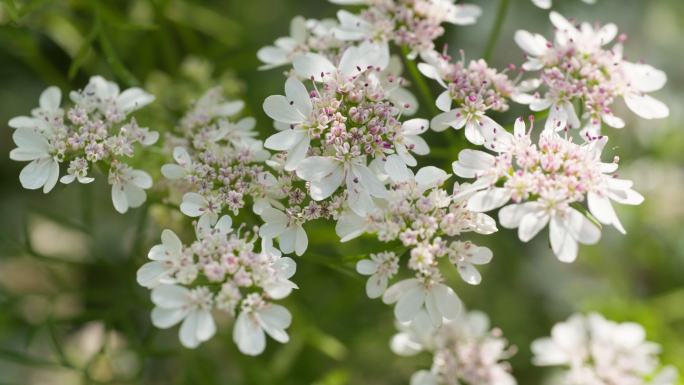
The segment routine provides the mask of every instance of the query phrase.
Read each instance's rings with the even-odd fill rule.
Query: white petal
[[[127,212],[129,206],[127,200],[123,185],[118,183],[112,185],[112,200],[115,210],[122,214]]]
[[[440,94],[436,100],[436,106],[442,111],[446,112],[451,110],[453,100],[449,91],[445,91]]]
[[[293,64],[296,73],[303,78],[309,79],[313,78],[318,81],[322,80],[322,77],[326,77],[326,75],[335,73],[337,69],[329,60],[320,54],[310,53],[305,54],[294,57]]]
[[[407,279],[398,282],[389,287],[385,292],[382,299],[385,304],[391,304],[397,302],[404,293],[412,289],[421,287],[421,283],[415,278]]]
[[[411,179],[412,175],[411,171],[407,167],[405,162],[397,155],[388,155],[384,165],[384,169],[388,176],[395,182],[405,182]]]
[[[300,112],[306,117],[310,115],[313,108],[309,94],[306,88],[302,82],[295,78],[291,77],[287,79],[285,86],[285,90],[286,96],[289,101],[293,102],[296,109]]]
[[[533,34],[527,31],[523,30],[517,30],[514,35],[514,40],[518,46],[529,54],[533,56],[543,56],[548,49],[547,44],[547,40],[542,36],[538,34]]]
[[[295,252],[297,256],[303,255],[306,250],[308,246],[308,238],[306,233],[302,226],[297,226],[296,230],[295,247]]]
[[[164,329],[169,328],[175,325],[185,318],[188,313],[187,309],[179,308],[167,308],[155,307],[151,314],[151,318],[153,325],[159,328]]]
[[[284,330],[290,326],[292,319],[290,312],[284,307],[279,305],[271,304],[257,312],[257,318],[265,332],[274,339],[279,342],[284,343],[288,342],[289,337],[286,331]]]
[[[405,121],[402,125],[401,132],[405,135],[419,135],[427,131],[429,127],[429,121],[425,119],[419,119],[412,119]]]
[[[186,170],[183,167],[176,164],[164,164],[161,169],[162,175],[168,179],[173,180],[179,179],[185,177],[187,174]]]
[[[454,127],[452,128],[458,129],[462,128],[466,123],[466,114],[463,114],[461,109],[456,109],[439,114],[434,117],[431,121],[430,125],[433,130],[439,132],[443,131],[449,127]]]
[[[477,269],[473,265],[469,264],[457,264],[458,271],[462,279],[469,284],[474,285],[479,285],[481,281],[481,275]]]
[[[180,328],[179,333],[179,337],[182,345],[187,348],[195,348],[199,345],[200,341],[197,337],[198,331],[198,313],[195,311],[191,311],[184,320]]]
[[[554,253],[561,262],[571,263],[576,259],[578,251],[577,241],[572,236],[560,219],[555,216],[550,220],[549,230],[551,247]]]
[[[58,163],[54,160],[48,157],[48,166],[49,170],[47,178],[43,187],[43,193],[47,193],[52,190],[58,181],[59,177],[59,167]]]
[[[428,189],[439,186],[450,176],[445,171],[439,168],[432,166],[427,166],[418,170],[415,176],[415,180],[421,189]]]
[[[645,119],[660,119],[669,116],[669,108],[662,102],[648,95],[629,94],[624,96],[624,99],[628,107],[639,116]]]
[[[40,96],[39,101],[40,108],[48,110],[55,110],[60,107],[61,99],[61,92],[59,88],[55,86],[51,86],[46,89],[42,92]]]
[[[233,339],[242,353],[253,356],[257,355],[263,352],[266,346],[265,333],[259,324],[250,318],[247,312],[241,312],[238,316],[235,323],[233,331]]]
[[[340,242],[346,242],[359,236],[364,233],[367,225],[365,218],[358,215],[350,211],[345,211],[340,217],[337,222],[335,227],[336,233],[340,238]]]
[[[468,199],[467,208],[472,211],[479,212],[486,212],[500,207],[507,203],[510,199],[511,193],[507,188],[495,188],[479,191],[474,194]]]
[[[476,150],[466,149],[459,152],[458,161],[453,163],[454,174],[464,178],[473,178],[477,176],[477,174],[489,170],[494,167],[495,159],[491,154]]]
[[[527,202],[522,204],[513,204],[503,207],[499,212],[499,222],[503,227],[511,229],[518,227],[523,217],[528,214],[539,209],[537,204],[533,202]]]
[[[119,107],[122,111],[126,112],[130,112],[141,108],[147,105],[155,100],[155,97],[152,95],[139,88],[131,88],[122,92],[117,99],[117,103]]]
[[[153,289],[151,293],[151,299],[154,304],[160,307],[167,308],[180,308],[187,305],[189,297],[189,290],[183,287],[175,285],[162,285]]]
[[[564,225],[576,240],[584,244],[595,244],[600,240],[601,232],[599,228],[584,215],[575,209],[571,207],[567,212]]]
[[[271,118],[277,121],[289,124],[297,124],[303,122],[306,118],[295,106],[293,101],[292,105],[285,96],[279,95],[271,95],[264,100],[263,107],[264,112]]]
[[[625,234],[625,230],[621,224],[616,214],[608,197],[599,195],[590,191],[587,196],[587,201],[589,210],[594,217],[601,223],[609,225],[614,225],[619,232]]]
[[[369,259],[363,259],[359,261],[358,261],[356,265],[356,270],[359,274],[366,275],[372,275],[376,273],[377,269],[377,263]]]
[[[132,208],[136,208],[141,206],[145,202],[146,198],[146,194],[144,190],[136,186],[129,183],[125,183],[124,186],[124,194],[126,195],[126,199],[128,207]]]
[[[216,332],[216,325],[213,318],[211,313],[206,310],[197,310],[197,316],[196,333],[197,339],[201,342],[209,340]]]
[[[387,276],[372,275],[367,281],[365,288],[366,288],[366,293],[368,297],[372,299],[381,297],[387,287],[388,281]]]
[[[387,194],[387,190],[383,184],[378,178],[367,166],[356,164],[352,166],[352,171],[354,175],[358,177],[361,184],[372,196],[380,198],[384,198]]]
[[[152,187],[153,181],[150,175],[144,171],[140,170],[132,170],[127,174],[131,178],[130,183],[142,189],[148,189]]]
[[[443,317],[449,320],[454,320],[460,315],[462,307],[462,303],[454,291],[449,287],[440,283],[433,286],[430,292],[432,296],[434,296],[436,303]]]
[[[534,211],[526,214],[521,218],[518,230],[518,234],[519,238],[522,242],[527,242],[533,238],[546,226],[549,221],[549,216],[546,212],[540,211]]]
[[[344,180],[344,171],[343,167],[335,167],[332,172],[318,181],[311,182],[310,187],[310,194],[313,200],[319,201],[330,197],[342,184]]]
[[[629,78],[630,83],[637,91],[644,92],[652,92],[661,89],[665,84],[667,80],[667,76],[664,72],[646,64],[638,63],[622,62],[624,68]]]
[[[159,282],[160,278],[166,275],[168,271],[164,264],[158,261],[153,261],[145,264],[139,268],[136,274],[136,279],[138,284],[144,287],[151,287],[157,285]]]
[[[394,309],[395,318],[401,322],[408,322],[412,321],[423,305],[425,299],[426,293],[425,289],[419,286],[415,286],[404,293],[399,299]]]
[[[180,206],[180,209],[182,213],[190,217],[196,217],[200,216],[204,213],[208,203],[206,199],[202,195],[195,193],[191,192],[187,193],[183,196],[183,200]]]

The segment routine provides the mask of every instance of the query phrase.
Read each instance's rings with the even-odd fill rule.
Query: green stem
[[[490,60],[497,43],[507,13],[509,2],[509,0],[500,0],[499,7],[498,7],[494,24],[484,50],[483,59],[488,62]]]
[[[440,113],[436,106],[432,93],[428,84],[420,73],[414,60],[407,59],[410,50],[405,45],[402,49],[402,57],[407,68],[411,76],[414,85],[417,87],[423,102],[434,116]]]

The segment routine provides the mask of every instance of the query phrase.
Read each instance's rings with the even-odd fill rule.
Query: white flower
[[[180,209],[182,213],[190,217],[200,217],[197,224],[202,223],[201,227],[213,226],[218,219],[218,215],[220,211],[220,205],[216,202],[214,198],[208,198],[195,192],[191,192],[184,194]]]
[[[211,311],[213,304],[213,294],[205,287],[201,287],[190,290],[176,285],[161,285],[152,290],[151,299],[156,306],[153,310],[151,318],[154,325],[160,328],[169,328],[183,321],[178,334],[181,342],[186,348],[196,348],[199,344],[208,340],[216,333],[216,326]]]
[[[632,322],[618,323],[607,320],[599,314],[594,313],[587,315],[575,314],[566,321],[554,325],[550,337],[541,338],[534,341],[531,347],[534,354],[533,363],[539,366],[562,366],[566,368],[561,374],[560,385],[589,384],[603,385],[616,384],[643,385],[651,384],[670,385],[676,384],[677,374],[675,369],[667,366],[659,370],[658,355],[661,349],[657,344],[646,341],[646,333],[642,326]]]
[[[634,205],[639,205],[644,201],[644,197],[636,191],[632,189],[633,181],[618,178],[612,175],[617,169],[617,163],[600,163],[601,153],[607,142],[607,137],[604,137],[600,140],[596,140],[592,142],[594,155],[600,164],[602,174],[601,183],[591,188],[587,195],[587,206],[592,215],[600,222],[607,225],[612,225],[623,234],[627,233],[619,220],[610,200],[623,204]]]
[[[437,385],[458,384],[481,385],[515,385],[516,381],[510,372],[510,365],[505,361],[514,353],[514,349],[510,348],[498,329],[491,330],[489,319],[486,314],[478,311],[463,312],[457,319],[447,321],[439,328],[432,327],[428,314],[422,312],[410,323],[398,324],[399,333],[392,338],[390,346],[395,353],[401,356],[413,356],[423,351],[433,354],[433,361],[431,369],[418,371],[411,378],[411,385],[423,384]]]
[[[151,176],[142,170],[136,170],[117,162],[112,165],[109,174],[109,181],[112,186],[112,199],[115,209],[120,213],[126,213],[129,208],[134,208],[139,207],[145,202],[146,198],[145,190],[151,188],[153,184]]]
[[[451,262],[456,265],[458,271],[462,279],[466,282],[472,285],[478,285],[482,279],[481,275],[474,265],[480,265],[487,264],[493,259],[493,253],[489,248],[475,245],[469,242],[465,242],[455,241],[450,245],[448,254]]]
[[[286,297],[291,293],[293,289],[298,289],[298,286],[289,279],[296,273],[296,263],[292,258],[286,257],[279,257],[272,263],[271,267],[275,270],[275,274],[263,285],[263,288],[270,298],[278,300]]]
[[[147,105],[155,100],[154,96],[137,87],[130,88],[120,92],[119,86],[116,83],[109,81],[98,75],[91,77],[83,93],[72,91],[70,95],[71,100],[77,104],[85,104],[98,109],[105,114],[119,114],[126,115]]]
[[[397,272],[399,259],[393,252],[382,252],[384,253],[370,254],[371,259],[364,259],[357,262],[356,269],[359,274],[370,276],[366,285],[366,292],[369,298],[379,298],[385,291],[388,284],[388,280],[394,276]]]
[[[296,57],[293,62],[293,66],[297,75],[307,79],[312,79],[318,82],[331,80],[342,84],[363,72],[371,68],[379,70],[384,70],[389,64],[390,57],[388,46],[364,42],[357,46],[352,46],[348,48],[343,52],[337,65],[333,64],[329,59],[322,55],[314,53],[307,53]]]
[[[256,306],[245,309],[238,316],[233,329],[233,339],[242,353],[249,355],[258,355],[264,351],[266,343],[265,334],[267,334],[278,342],[285,343],[289,341],[289,336],[285,330],[290,326],[292,317],[289,311],[284,307],[279,305],[263,303],[263,301]]]
[[[305,18],[301,16],[295,16],[290,23],[290,36],[278,38],[275,42],[273,46],[268,46],[261,48],[257,53],[257,57],[265,64],[259,67],[259,70],[265,70],[274,68],[291,63],[294,56],[299,53],[306,51],[306,43],[309,33],[307,30],[307,22]]]
[[[164,164],[161,169],[162,174],[167,178],[173,180],[180,179],[191,173],[194,169],[192,159],[187,151],[184,147],[175,147],[173,151],[173,157],[177,164]]]
[[[588,23],[583,23],[578,27],[556,12],[551,11],[549,17],[556,30],[554,42],[549,42],[541,35],[520,30],[515,33],[515,42],[528,54],[528,60],[521,66],[528,71],[542,70],[540,78],[549,90],[542,96],[524,95],[517,100],[522,103],[528,103],[533,111],[540,111],[550,109],[546,124],[547,129],[563,130],[567,127],[578,128],[582,125],[580,118],[587,120],[582,135],[592,137],[599,135],[602,121],[615,128],[623,128],[626,122],[612,113],[611,106],[616,98],[622,96],[628,108],[641,117],[647,119],[657,119],[669,116],[669,109],[665,104],[646,94],[662,88],[667,81],[665,73],[646,64],[628,62],[623,59],[621,42],[610,48],[604,47],[616,38],[619,32],[614,24],[595,27]],[[580,99],[585,106],[585,115],[578,117],[572,103]]]
[[[301,161],[306,157],[310,143],[310,139],[306,123],[310,118],[313,108],[309,94],[302,82],[294,78],[288,78],[285,84],[285,96],[279,95],[273,95],[266,98],[263,104],[263,108],[266,114],[277,122],[288,125],[289,127],[271,136],[265,141],[264,146],[269,149],[288,152],[287,160],[284,166],[285,170],[290,171],[295,170]]]
[[[395,138],[394,146],[397,153],[405,163],[407,165],[413,167],[417,165],[417,162],[410,152],[412,152],[418,155],[427,155],[430,149],[428,145],[420,135],[427,131],[429,127],[429,122],[424,119],[412,119],[404,122],[401,127]]]
[[[150,288],[162,284],[172,284],[176,282],[172,276],[181,266],[181,261],[183,257],[183,247],[181,241],[172,230],[166,229],[162,231],[161,237],[162,243],[152,247],[148,254],[148,258],[152,261],[141,266],[137,272],[137,281],[141,286]]]
[[[360,216],[364,216],[371,212],[375,207],[372,197],[383,198],[387,196],[387,191],[376,175],[365,164],[365,157],[352,158],[347,160],[329,156],[312,156],[303,160],[297,169],[297,176],[306,181],[310,182],[310,195],[314,200],[319,201],[330,197],[341,185],[346,184],[347,202],[352,210]]]
[[[69,184],[75,181],[77,181],[82,184],[87,184],[92,182],[96,179],[87,176],[88,170],[88,164],[87,160],[81,157],[78,157],[70,162],[70,164],[67,170],[67,175],[65,175],[60,178],[60,182],[64,184]]]
[[[52,132],[56,126],[60,125],[65,112],[60,108],[61,100],[61,91],[56,86],[50,86],[41,93],[39,100],[39,107],[32,110],[31,117],[23,116],[14,117],[9,121],[8,125],[13,128],[17,129],[22,128],[27,128],[35,130],[42,133]]]
[[[410,278],[398,282],[389,287],[385,292],[382,299],[384,303],[389,304],[396,303],[394,310],[395,317],[401,322],[410,322],[417,316],[422,309],[426,310],[434,326],[438,326],[442,324],[443,319],[451,320],[456,318],[459,314],[462,306],[460,300],[454,291],[449,287],[441,283],[432,283],[428,285],[414,278]]]
[[[48,193],[56,184],[59,178],[59,166],[57,158],[53,153],[47,138],[35,129],[26,127],[22,127],[15,130],[12,137],[17,147],[10,152],[10,159],[17,161],[30,161],[30,163],[23,168],[19,176],[20,181],[23,187],[27,189],[38,189],[42,187],[44,193]]]
[[[518,236],[522,242],[527,242],[533,238],[548,224],[551,248],[560,261],[568,263],[572,262],[576,259],[578,251],[578,243],[591,245],[599,241],[601,234],[601,230],[584,215],[574,208],[566,206],[557,207],[558,202],[551,199],[546,199],[542,197],[539,201],[527,202],[520,204],[514,204],[503,207],[499,212],[499,222],[503,227],[511,229],[518,228]]]
[[[262,238],[269,239],[278,238],[280,250],[286,254],[294,253],[299,256],[303,255],[308,246],[308,238],[306,233],[302,226],[303,220],[301,220],[273,207],[266,207],[259,214],[264,223],[259,230],[259,234]]]
[[[457,130],[461,129],[465,127],[465,135],[467,140],[472,143],[478,145],[484,144],[486,139],[490,137],[497,131],[504,131],[504,128],[494,120],[485,115],[485,111],[479,111],[473,110],[469,111],[464,108],[458,108],[439,114],[433,118],[430,125],[433,130],[438,132],[443,131],[447,128],[451,127]]]

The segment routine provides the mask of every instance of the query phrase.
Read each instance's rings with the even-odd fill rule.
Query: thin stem
[[[509,0],[500,0],[499,6],[497,10],[496,16],[493,27],[484,50],[483,59],[488,62],[490,60],[497,43],[504,21],[506,17],[509,3]]]
[[[411,60],[407,58],[409,51],[408,47],[403,46],[402,49],[402,57],[407,68],[411,76],[413,83],[417,88],[424,103],[433,115],[436,115],[440,113],[436,106],[432,93],[428,84],[420,73],[414,60]]]

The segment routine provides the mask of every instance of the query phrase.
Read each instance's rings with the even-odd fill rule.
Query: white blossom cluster
[[[390,344],[393,351],[400,356],[413,356],[424,351],[429,352],[433,357],[432,367],[428,370],[420,370],[411,377],[410,385],[513,385],[517,383],[511,372],[510,364],[506,360],[515,354],[515,348],[509,345],[499,328],[490,329],[490,323],[487,315],[478,311],[464,311],[458,318],[445,322],[441,328],[433,328],[427,314],[423,312],[411,324],[397,324],[400,332],[393,337]]]
[[[473,144],[480,145],[485,144],[485,138],[496,130],[503,131],[503,127],[485,114],[489,111],[503,112],[509,109],[508,100],[516,100],[537,87],[539,82],[534,80],[517,83],[508,77],[506,73],[489,67],[483,59],[466,63],[463,52],[461,60],[453,62],[450,56],[433,51],[422,55],[423,62],[418,64],[419,71],[428,78],[434,79],[446,90],[437,97],[436,106],[444,112],[434,117],[431,122],[431,128],[439,132],[451,127],[457,130],[465,127],[465,138]]]
[[[539,366],[564,367],[555,385],[608,385],[613,384],[636,385],[673,385],[677,383],[677,370],[669,366],[661,367],[658,357],[660,350],[659,345],[646,340],[645,330],[641,325],[631,322],[619,323],[608,320],[598,313],[592,313],[587,315],[575,314],[566,321],[554,325],[550,337],[541,338],[534,341],[531,348],[534,354],[533,363]]]
[[[162,232],[162,243],[153,247],[148,256],[151,261],[141,267],[136,277],[141,285],[152,289],[151,297],[155,307],[152,313],[152,322],[157,327],[168,328],[182,322],[179,332],[180,343],[189,348],[194,348],[213,337],[217,328],[212,313],[215,310],[236,318],[234,328],[233,339],[243,353],[253,355],[261,353],[265,347],[265,333],[284,344],[289,338],[285,330],[290,325],[291,315],[287,309],[271,301],[286,298],[297,286],[288,279],[295,274],[296,264],[291,258],[274,256],[254,250],[257,237],[246,231],[234,231],[231,227],[232,221],[229,216],[222,216],[213,227],[197,227],[197,240],[185,247],[174,232],[167,229]]]
[[[445,172],[430,165],[421,169],[407,181],[390,183],[390,192],[382,210],[377,210],[364,218],[350,211],[343,214],[337,224],[337,233],[346,241],[364,233],[374,234],[382,242],[399,241],[406,250],[408,269],[414,274],[413,278],[404,279],[387,288],[389,280],[397,274],[398,257],[392,251],[371,255],[371,259],[363,259],[357,263],[357,272],[370,276],[365,289],[370,298],[381,297],[386,304],[395,304],[395,317],[401,322],[411,322],[422,312],[427,312],[433,325],[438,327],[444,319],[451,320],[459,316],[461,302],[451,288],[446,285],[440,269],[440,261],[444,260],[455,266],[465,282],[475,285],[481,283],[481,276],[475,266],[489,263],[493,255],[489,249],[456,239],[461,233],[472,232],[489,235],[497,230],[494,220],[485,214],[475,213],[465,208],[465,202],[454,199],[454,195],[442,187],[448,177]]]
[[[607,24],[599,28],[585,22],[577,26],[558,13],[551,11],[550,19],[555,29],[555,38],[551,43],[541,35],[520,30],[515,33],[515,42],[526,52],[527,60],[522,67],[528,71],[540,71],[538,79],[546,90],[542,93],[520,96],[518,100],[529,104],[531,110],[536,111],[550,110],[546,123],[546,129],[563,130],[573,128],[582,128],[584,136],[591,137],[600,135],[602,122],[616,129],[626,126],[624,120],[614,114],[613,106],[617,98],[622,97],[628,108],[641,117],[647,119],[660,119],[670,115],[667,105],[647,94],[662,88],[666,82],[665,73],[647,64],[630,62],[624,59],[622,43],[627,37],[619,34],[615,24]],[[609,48],[605,47],[617,37],[618,43]]]
[[[15,129],[13,139],[17,147],[9,153],[12,160],[30,162],[20,173],[19,178],[23,187],[29,189],[42,189],[44,193],[50,192],[58,182],[69,184],[75,181],[86,184],[95,180],[90,174],[94,167],[108,173],[108,180],[112,187],[112,199],[115,209],[123,214],[131,207],[138,207],[146,201],[145,190],[152,187],[152,178],[145,171],[133,169],[124,162],[134,156],[136,142],[145,147],[152,145],[160,138],[158,133],[139,126],[134,118],[129,119],[130,114],[153,101],[155,97],[139,88],[131,88],[120,92],[118,85],[99,76],[93,76],[83,90],[70,92],[69,96],[74,105],[66,109],[61,108],[62,94],[58,87],[49,87],[41,94],[38,107],[31,111],[31,116],[19,116],[10,120],[9,126]],[[66,164],[66,171],[60,164]]]
[[[614,210],[611,201],[624,204],[639,205],[644,198],[632,188],[632,182],[615,176],[618,166],[616,158],[611,162],[602,162],[601,153],[607,141],[608,137],[599,137],[580,144],[574,143],[568,135],[561,135],[554,130],[544,129],[535,144],[532,139],[531,130],[527,133],[524,121],[519,118],[515,123],[513,135],[503,130],[494,136],[489,146],[496,154],[467,149],[460,152],[458,161],[453,164],[454,173],[465,178],[476,178],[475,182],[462,192],[469,195],[467,207],[475,212],[485,212],[504,206],[499,212],[499,223],[506,228],[517,228],[519,237],[524,242],[529,241],[548,224],[551,248],[561,261],[574,262],[578,252],[578,243],[591,244],[598,242],[601,234],[601,228],[582,212],[588,209],[594,220],[607,225],[612,225],[621,232],[625,231]]]

